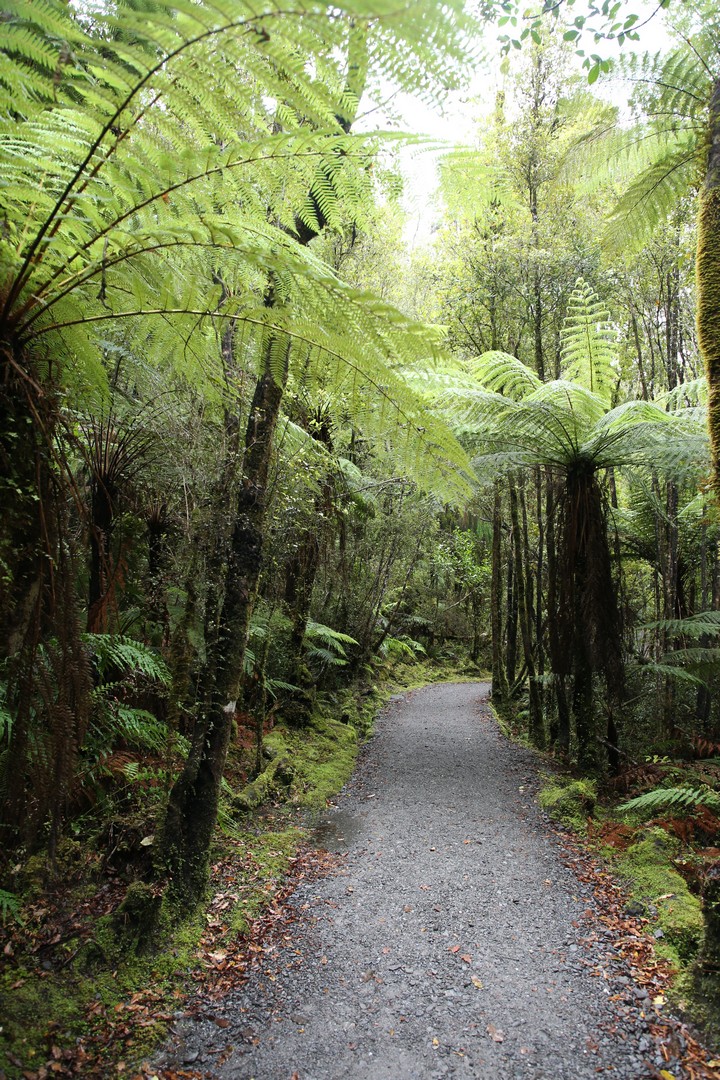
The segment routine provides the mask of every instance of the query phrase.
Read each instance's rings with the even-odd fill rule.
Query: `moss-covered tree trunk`
[[[531,608],[530,591],[527,586],[525,567],[523,565],[524,538],[520,523],[518,492],[515,483],[510,482],[510,503],[515,555],[515,576],[523,654],[528,678],[529,702],[529,716],[528,733],[535,745],[544,745],[544,729],[541,703],[537,681],[532,636],[533,621]]]
[[[204,712],[195,727],[190,754],[182,772],[171,791],[159,847],[160,869],[170,873],[173,894],[188,907],[198,899],[205,885],[211,838],[217,817],[222,778],[236,705],[240,694],[249,624],[260,572],[267,498],[267,485],[275,431],[287,376],[289,344],[271,336],[265,346],[263,369],[254,394],[247,426],[245,463],[229,548],[226,583],[212,665],[214,680]],[[277,348],[284,350],[283,374],[277,379]]]
[[[710,105],[709,150],[705,182],[700,195],[698,222],[698,237],[696,267],[697,291],[697,320],[698,342],[704,362],[708,386],[708,421],[716,492],[720,498],[720,78],[715,85]]]
[[[503,592],[502,569],[503,564],[502,541],[502,502],[499,484],[496,483],[494,492],[492,553],[491,564],[491,623],[492,645],[492,697],[495,708],[501,712],[508,706],[508,687],[502,647],[502,598]]]
[[[54,424],[50,391],[41,393],[35,372],[28,370],[24,357],[8,343],[0,345],[0,503],[3,525],[0,547],[0,663],[20,653],[33,622],[52,555],[49,539],[50,455]]]

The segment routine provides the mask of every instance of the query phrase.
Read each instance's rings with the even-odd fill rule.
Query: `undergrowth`
[[[305,840],[302,812],[323,807],[350,778],[359,745],[371,733],[374,717],[393,692],[470,675],[426,661],[415,660],[366,674],[366,684],[320,695],[307,727],[295,729],[279,722],[263,734],[263,770],[251,781],[255,749],[240,729],[230,753],[213,859],[213,878],[205,899],[192,918],[182,920],[147,881],[156,821],[161,819],[163,794],[162,759],[153,759],[153,768],[133,772],[131,755],[104,760],[96,801],[72,820],[71,835],[60,843],[53,867],[42,852],[15,865],[0,893],[0,1017],[0,1075],[12,1080],[57,1075],[119,1075],[152,1053],[193,984],[221,976],[222,964],[218,959],[232,943],[239,948],[272,901]],[[157,905],[160,914],[144,925],[144,917]],[[136,797],[139,789],[154,796],[147,804]]]

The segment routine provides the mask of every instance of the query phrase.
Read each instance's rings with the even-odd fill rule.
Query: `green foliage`
[[[570,312],[561,338],[566,369],[562,379],[543,384],[534,372],[515,357],[494,351],[483,354],[469,366],[476,385],[461,373],[452,389],[439,389],[439,405],[463,433],[474,433],[477,447],[476,465],[490,470],[541,464],[567,470],[581,466],[590,472],[613,466],[663,461],[683,440],[686,427],[664,409],[645,401],[629,401],[610,409],[610,393],[617,378],[614,336],[605,313],[586,283],[579,281],[572,296]]]
[[[0,916],[4,927],[10,921],[14,921],[22,924],[23,920],[21,912],[21,903],[18,897],[14,894],[6,890],[0,889]]]
[[[669,53],[646,54],[623,59],[620,74],[638,87],[635,102],[641,119],[638,127],[629,131],[617,130],[600,142],[603,161],[626,166],[630,178],[608,221],[607,240],[615,250],[643,244],[659,222],[671,215],[683,198],[700,186],[706,165],[709,104],[717,74],[717,43],[720,39],[720,25],[715,5],[700,2],[690,14],[692,28],[688,27],[679,45]]]
[[[344,666],[347,662],[346,645],[357,646],[358,642],[351,636],[335,630],[323,624],[308,619],[305,630],[305,642],[306,654],[310,662],[317,660],[326,666]]]
[[[83,640],[90,650],[98,675],[99,682],[103,685],[107,685],[109,676],[111,682],[116,681],[118,674],[122,677],[138,675],[164,686],[170,686],[170,674],[168,668],[157,652],[144,644],[124,635],[100,634],[84,634]]]
[[[678,808],[687,809],[700,805],[708,806],[715,809],[720,809],[720,796],[710,788],[706,787],[694,789],[688,786],[668,788],[656,788],[632,799],[619,806],[618,811],[655,811],[662,808]]]
[[[60,0],[47,0],[41,9],[18,2],[4,25],[13,41],[0,82],[0,160],[5,178],[0,203],[6,225],[0,247],[4,291],[0,299],[0,337],[20,343],[28,356],[41,356],[51,342],[63,380],[83,395],[89,386],[106,396],[108,379],[98,358],[120,347],[131,354],[151,354],[155,364],[216,400],[225,378],[216,344],[216,324],[235,327],[236,350],[252,363],[265,354],[278,380],[292,339],[293,359],[309,383],[340,384],[362,428],[380,433],[394,425],[401,464],[422,483],[456,497],[467,490],[467,463],[450,433],[425,413],[396,371],[401,365],[437,354],[437,336],[375,298],[348,287],[301,240],[302,229],[339,228],[348,217],[359,225],[371,200],[369,160],[375,139],[345,134],[344,118],[358,106],[343,66],[346,57],[364,54],[375,76],[401,77],[404,87],[428,94],[434,76],[452,84],[464,59],[463,31],[471,25],[459,2],[436,10],[434,5],[412,5],[399,20],[384,0],[352,2],[345,12],[304,5],[288,9],[224,2],[183,5],[163,0],[93,11],[92,20],[79,20]]]
[[[415,659],[420,655],[426,655],[426,648],[419,642],[407,636],[399,637],[387,636],[382,643],[379,650],[380,655],[385,659],[394,660],[398,660],[404,658],[410,658]]]
[[[591,287],[580,278],[569,301],[563,336],[562,357],[565,378],[587,387],[589,391],[610,405],[617,377],[617,363],[616,334],[610,327],[608,312],[596,298]]]

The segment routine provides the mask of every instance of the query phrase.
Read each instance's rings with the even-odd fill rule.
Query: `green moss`
[[[574,780],[570,778],[545,776],[539,796],[539,803],[550,815],[555,820],[567,827],[579,832],[585,832],[587,825],[587,818],[593,815],[597,799],[597,789],[594,781],[587,779]]]
[[[700,901],[690,892],[684,879],[672,865],[672,859],[678,849],[678,842],[661,828],[651,828],[644,831],[640,839],[619,856],[616,866],[629,883],[633,899],[643,904],[649,917],[655,919],[664,936],[658,941],[658,951],[680,967],[695,958],[703,940],[703,919]]]
[[[251,922],[262,913],[270,896],[272,896],[288,872],[290,863],[305,835],[302,830],[292,827],[281,831],[261,834],[243,833],[238,838],[245,848],[246,860],[245,868],[237,878],[235,884],[240,886],[241,898],[232,910],[229,921],[231,934],[240,935],[249,931]]]
[[[358,748],[357,731],[353,726],[322,714],[314,714],[305,728],[297,729],[278,725],[264,738],[264,751],[270,762],[263,772],[234,797],[233,807],[241,812],[253,810],[266,802],[278,799],[309,808],[321,807],[345,785],[352,772]]]
[[[44,971],[33,954],[0,975],[0,1074],[11,1080],[20,1080],[24,1070],[37,1070],[49,1060],[52,1046],[75,1054],[79,1045],[90,1040],[108,1021],[112,1030],[116,1022],[122,1027],[126,1009],[134,994],[150,991],[170,998],[196,963],[196,951],[206,924],[201,908],[192,919],[180,923],[174,910],[164,900],[158,917],[153,916],[153,943],[163,946],[149,953],[145,917],[150,907],[160,902],[148,886],[138,882],[129,887],[124,904],[114,913],[97,919],[93,924],[91,937],[66,938],[49,954],[51,967]],[[154,1048],[166,1032],[166,1021],[144,1018],[143,1025],[133,1025],[128,1011],[128,1043],[110,1047],[110,1054],[121,1055],[129,1062],[140,1061]],[[73,894],[79,906],[86,889],[83,885]],[[109,1061],[107,1075],[115,1075]],[[157,1012],[164,1014],[166,1009],[159,1005]],[[106,1030],[101,1042],[108,1041]]]

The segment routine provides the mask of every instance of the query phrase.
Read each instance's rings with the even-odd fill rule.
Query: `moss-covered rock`
[[[539,795],[539,803],[550,815],[555,820],[563,825],[576,831],[585,831],[587,819],[593,815],[597,799],[597,791],[594,781],[586,779],[574,780],[569,778],[553,777],[545,780]]]
[[[638,841],[630,846],[620,857],[617,864],[620,873],[628,880],[634,899],[643,904],[648,915],[656,918],[663,935],[659,949],[681,965],[695,959],[703,940],[704,923],[700,901],[690,892],[684,879],[672,865],[672,859],[678,852],[679,842],[659,827],[643,830]]]
[[[306,807],[319,807],[340,790],[350,777],[357,752],[357,733],[354,727],[328,716],[314,713],[306,727],[299,729],[278,725],[264,738],[263,749],[268,765],[257,777],[233,797],[233,810],[242,813],[251,812],[266,802],[280,798]]]

